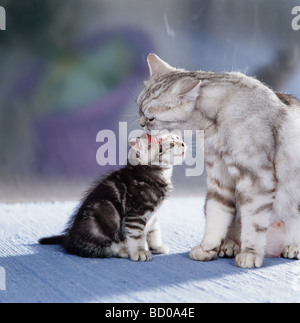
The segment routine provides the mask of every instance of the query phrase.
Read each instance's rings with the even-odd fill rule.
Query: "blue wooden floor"
[[[86,259],[66,254],[60,246],[41,246],[36,243],[40,237],[58,233],[63,230],[66,222],[76,206],[75,202],[0,205],[0,302],[199,302],[300,302],[300,262],[277,258],[265,260],[265,265],[262,269],[248,270],[235,267],[233,259],[220,259],[206,263],[193,261],[188,257],[189,250],[199,242],[203,234],[204,225],[203,208],[203,198],[171,198],[159,211],[164,240],[170,247],[170,254],[154,256],[152,262],[136,263],[126,259]]]

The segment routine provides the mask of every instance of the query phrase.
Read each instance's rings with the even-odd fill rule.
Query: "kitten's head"
[[[153,138],[145,134],[140,137],[130,139],[129,143],[131,147],[129,154],[129,161],[131,165],[158,165],[164,167],[168,167],[177,164],[181,164],[184,159],[186,150],[187,149],[185,144],[179,136],[172,134],[168,134],[158,138],[158,137]]]
[[[145,87],[139,96],[137,101],[140,111],[140,124],[146,131],[157,130],[172,130],[181,128],[181,124],[188,120],[195,107],[199,92],[201,81],[196,79],[196,74],[190,73],[183,70],[172,67],[154,54],[149,54],[148,58],[148,62],[151,78],[145,83]]]

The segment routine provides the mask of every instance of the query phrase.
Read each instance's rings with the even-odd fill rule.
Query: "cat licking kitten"
[[[155,211],[169,195],[172,189],[171,177],[174,164],[179,164],[183,161],[186,147],[182,140],[178,136],[171,134],[165,135],[159,140],[151,140],[150,136],[146,134],[138,138],[130,139],[129,161],[127,166],[113,173],[96,184],[85,197],[78,210],[71,220],[65,232],[61,235],[48,238],[44,238],[38,241],[42,244],[61,244],[70,253],[85,257],[99,258],[106,257],[114,257],[129,258],[134,261],[146,261],[151,260],[152,254],[161,254],[168,253],[169,248],[162,241],[159,223]]]
[[[236,266],[250,268],[263,266],[264,255],[271,256],[281,255],[286,258],[300,259],[300,102],[292,96],[274,91],[256,79],[237,72],[219,73],[200,71],[188,71],[173,67],[152,53],[148,57],[150,76],[137,100],[140,110],[140,124],[146,131],[159,130],[204,130],[204,150],[207,174],[207,191],[205,207],[206,225],[203,241],[190,252],[191,259],[206,261],[222,256],[235,257]]]

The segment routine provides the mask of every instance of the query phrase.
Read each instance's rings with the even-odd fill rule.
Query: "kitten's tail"
[[[64,235],[60,235],[58,236],[46,237],[39,240],[39,243],[43,245],[63,245],[65,241],[66,236]]]

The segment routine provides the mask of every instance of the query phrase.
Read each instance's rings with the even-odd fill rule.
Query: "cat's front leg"
[[[219,253],[221,244],[225,239],[229,228],[235,215],[235,191],[233,183],[222,160],[218,159],[213,163],[206,162],[208,177],[207,188],[208,190],[206,198],[205,210],[206,220],[205,232],[203,240],[200,246],[196,246],[190,253],[190,257],[195,260],[204,261],[209,261],[217,258]]]
[[[160,227],[158,220],[156,216],[154,216],[149,222],[146,229],[147,231],[147,240],[149,248],[153,255],[154,254],[168,254],[169,252],[169,248],[164,242],[163,244]]]
[[[299,236],[300,228],[300,218],[299,213],[297,216],[291,217],[285,220],[284,224],[282,224],[284,231],[285,236],[284,241],[284,247],[281,254],[284,258],[300,260],[300,234]],[[292,210],[290,212],[291,214],[296,213],[294,212],[296,211]]]
[[[271,171],[267,172],[262,170],[258,172],[255,172],[249,169],[237,167],[237,170],[240,174],[236,189],[239,200],[242,227],[241,232],[241,251],[236,257],[236,265],[243,268],[257,268],[262,266],[263,264],[267,241],[267,234],[273,210],[273,204],[275,196],[275,180]]]
[[[227,236],[220,249],[219,257],[224,258],[222,257],[230,258],[234,258],[240,251],[240,243],[241,229],[240,218],[237,212],[234,220],[229,228]],[[238,202],[237,200],[236,207],[236,211],[238,211]]]
[[[131,216],[126,219],[125,227],[126,243],[129,256],[130,259],[134,261],[149,261],[152,259],[152,255],[149,250],[146,237],[145,228],[147,222],[146,218],[138,216]]]

